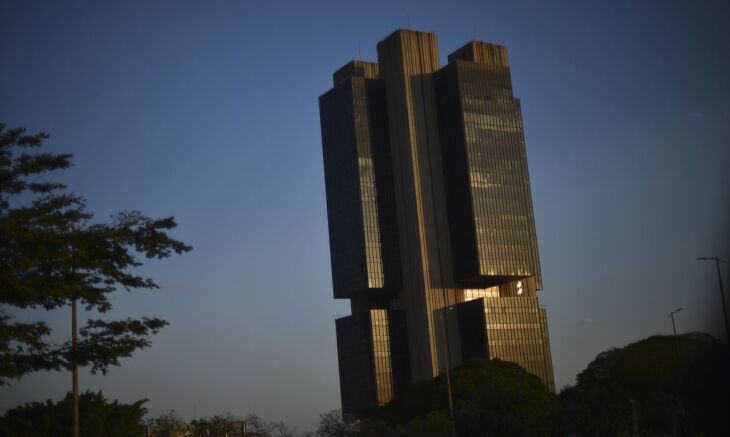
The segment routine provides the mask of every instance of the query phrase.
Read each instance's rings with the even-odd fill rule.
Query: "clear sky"
[[[143,267],[162,285],[161,291],[118,294],[113,300],[116,317],[151,315],[166,318],[172,324],[154,338],[153,347],[137,354],[104,377],[81,374],[81,386],[127,402],[147,397],[151,413],[174,408],[187,419],[229,411],[239,416],[255,411],[270,420],[285,420],[306,430],[322,412],[339,407],[334,315],[349,313],[349,304],[332,299],[319,120],[317,97],[331,87],[331,73],[352,58],[376,59],[376,43],[400,26],[438,33],[442,58],[473,37],[507,45],[516,95],[521,98],[544,284],[539,300],[547,307],[557,387],[568,385],[598,352],[651,335],[671,333],[670,310],[684,308],[677,316],[678,331],[709,330],[718,334],[719,300],[714,265],[694,261],[696,256],[729,256],[730,191],[730,11],[725,1],[527,2],[409,2],[336,2],[224,1],[86,2],[4,1],[0,7],[0,121],[50,133],[49,150],[74,153],[75,166],[62,177],[102,219],[121,209],[138,209],[152,216],[174,215],[180,224],[174,235],[195,247],[192,253]],[[36,374],[0,391],[0,411],[28,400],[62,397],[70,387],[70,374]],[[69,339],[69,311],[41,314],[57,326],[56,341]],[[730,290],[730,269],[725,265],[723,274]]]

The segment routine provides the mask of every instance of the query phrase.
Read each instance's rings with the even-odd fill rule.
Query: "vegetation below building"
[[[729,374],[730,362],[727,349],[717,340],[707,335],[694,333],[677,336],[654,336],[620,348],[614,348],[600,354],[578,375],[576,385],[564,388],[557,396],[545,388],[538,378],[525,372],[517,365],[497,360],[473,360],[451,372],[456,432],[461,437],[492,435],[559,435],[574,434],[598,436],[631,435],[638,431],[640,435],[725,435],[730,428]],[[92,436],[153,436],[340,437],[446,437],[452,434],[444,376],[425,382],[412,384],[399,393],[393,401],[366,418],[343,417],[338,410],[323,414],[315,431],[302,433],[282,422],[267,422],[255,414],[239,419],[230,413],[188,422],[181,419],[171,410],[155,418],[145,419],[144,399],[129,405],[107,401],[101,393],[87,392],[81,396],[81,435]],[[0,420],[0,435],[14,436],[45,435],[69,435],[71,423],[70,396],[62,400],[29,403],[6,412]]]

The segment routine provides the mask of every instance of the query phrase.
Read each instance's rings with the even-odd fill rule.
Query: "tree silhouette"
[[[119,290],[150,289],[159,288],[152,279],[135,274],[133,269],[141,265],[140,256],[159,259],[189,251],[191,247],[168,236],[167,232],[177,226],[173,218],[152,219],[136,211],[118,213],[107,223],[95,222],[93,213],[87,210],[84,198],[66,191],[66,185],[47,180],[49,173],[71,167],[71,155],[35,152],[48,137],[45,133],[26,135],[24,128],[8,129],[0,122],[0,304],[10,307],[52,310],[61,307],[72,306],[72,340],[58,346],[50,341],[51,330],[45,322],[18,323],[6,312],[0,313],[0,385],[34,371],[65,368],[74,371],[74,394],[77,398],[77,366],[90,366],[93,372],[106,372],[111,365],[119,365],[119,359],[130,356],[134,351],[151,345],[148,338],[168,323],[158,318],[129,319],[112,321],[91,318],[81,330],[76,327],[76,305],[81,303],[86,309],[104,313],[112,309],[109,295]]]
[[[537,377],[526,372],[516,364],[495,359],[491,360],[473,359],[453,370],[451,376],[454,404],[454,415],[458,436],[507,435],[532,435],[543,434],[551,429],[559,410],[557,399]],[[448,408],[444,376],[440,376],[429,381],[410,384],[401,392],[397,394],[392,402],[380,408],[376,416],[394,425],[405,426],[405,430],[411,429],[428,428],[436,435],[447,432],[444,423],[448,424]],[[424,434],[423,429],[415,434]]]
[[[80,395],[81,408],[83,412],[81,434],[91,436],[125,437],[138,435],[142,435],[143,418],[146,413],[144,405],[148,400],[142,400],[129,404],[124,404],[117,401],[110,402],[99,392],[88,391]],[[72,408],[72,396],[70,392],[64,399],[58,402],[51,401],[27,403],[9,410],[0,418],[0,435],[7,436],[60,436],[69,435],[72,430],[71,412]]]
[[[580,432],[585,435],[611,435],[632,434],[637,426],[642,434],[673,435],[725,435],[730,424],[728,420],[730,379],[727,370],[730,366],[728,351],[719,341],[705,334],[691,333],[677,336],[654,336],[628,345],[622,348],[614,348],[600,353],[577,377],[576,385],[562,390],[559,397],[564,409],[560,426],[562,433]]]

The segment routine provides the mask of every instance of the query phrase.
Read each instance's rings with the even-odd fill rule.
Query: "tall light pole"
[[[679,312],[682,311],[683,308],[678,308],[670,313],[669,317],[671,318],[672,322],[673,329],[673,333],[675,338],[675,340],[677,335],[676,328],[674,314]]]
[[[72,302],[72,328],[71,351],[72,381],[72,392],[73,414],[73,437],[79,437],[80,433],[79,391],[78,366],[78,341],[77,337],[78,333],[77,324],[77,301],[76,297],[73,297]]]
[[[445,352],[445,358],[446,376],[448,400],[449,411],[451,426],[452,437],[456,437],[456,430],[453,409],[453,403],[450,378],[450,351],[448,346],[448,342],[446,324],[444,314],[447,309],[452,309],[444,307],[439,312],[442,337],[442,346]]]
[[[723,314],[726,332],[726,342],[730,343],[730,325],[728,321],[728,318],[725,300],[723,287],[720,267],[720,263],[725,263],[726,261],[722,260],[717,256],[712,257],[698,257],[697,260],[700,261],[714,260],[716,264],[717,271],[721,297]]]
[[[673,331],[674,337],[674,342],[675,356],[679,356],[677,340],[677,335],[674,314],[683,310],[682,309],[681,307],[671,312],[670,313],[669,317],[671,318],[672,322]]]

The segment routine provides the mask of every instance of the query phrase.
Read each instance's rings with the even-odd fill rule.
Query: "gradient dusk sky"
[[[521,98],[544,285],[539,299],[547,309],[557,388],[574,382],[575,375],[603,350],[656,334],[671,334],[670,311],[683,306],[676,319],[678,331],[704,330],[719,335],[720,308],[714,264],[695,262],[696,256],[728,257],[730,198],[730,12],[727,1],[529,2],[167,1],[70,2],[5,0],[0,7],[0,121],[51,134],[48,150],[73,153],[75,166],[60,177],[84,197],[99,220],[118,210],[137,209],[154,216],[175,215],[180,227],[173,234],[195,248],[190,254],[144,265],[143,270],[163,286],[154,292],[117,293],[111,317],[153,315],[172,323],[153,339],[153,346],[124,361],[104,377],[81,372],[81,389],[102,389],[107,397],[127,402],[149,397],[151,414],[174,408],[186,419],[228,412],[241,416],[254,413],[309,429],[322,412],[339,407],[334,315],[349,314],[349,304],[332,299],[318,103],[317,97],[331,87],[331,73],[354,57],[376,60],[376,43],[401,26],[438,33],[442,58],[473,38],[507,45],[516,97]],[[40,373],[0,390],[0,412],[25,401],[61,398],[70,388],[70,373]],[[57,328],[55,341],[70,338],[69,310],[48,313],[14,313],[22,320],[42,316]],[[730,289],[730,269],[726,263],[722,274]]]

